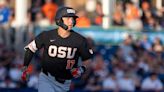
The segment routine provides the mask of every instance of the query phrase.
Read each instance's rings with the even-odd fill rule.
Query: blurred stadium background
[[[40,59],[41,53],[38,52],[34,57],[29,68],[30,74],[31,74],[29,82],[27,84],[23,83],[20,79],[21,73],[21,68],[23,61],[23,53],[24,55],[23,47],[28,43],[37,35],[41,32],[46,30],[51,29],[56,27],[54,19],[55,13],[58,7],[60,7],[64,5],[74,7],[77,11],[77,13],[80,18],[77,19],[77,25],[74,29],[81,34],[87,37],[88,41],[90,45],[93,49],[95,53],[91,63],[89,71],[84,75],[80,78],[73,80],[71,87],[71,92],[164,92],[164,32],[164,0],[0,0],[0,92],[37,92],[38,75],[40,71]]]

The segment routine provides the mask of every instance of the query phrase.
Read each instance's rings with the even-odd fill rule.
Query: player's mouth
[[[73,27],[73,25],[68,25],[68,27]]]

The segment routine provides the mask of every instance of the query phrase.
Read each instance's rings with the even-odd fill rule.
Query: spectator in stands
[[[54,23],[54,17],[56,14],[57,8],[58,10],[58,5],[51,0],[45,0],[45,3],[42,7],[42,11],[44,15],[48,18],[51,24]]]
[[[35,17],[36,20],[34,25],[39,27],[42,28],[50,26],[50,22],[49,21],[43,14],[44,13],[38,12]]]
[[[3,24],[4,25],[8,23],[10,15],[11,14],[10,9],[7,5],[7,4],[6,0],[0,0],[0,24],[2,25]]]
[[[141,2],[141,6],[142,12],[141,20],[143,24],[144,28],[145,31],[154,30],[160,31],[162,27],[161,28],[162,12],[161,11],[156,9],[152,6],[150,2],[146,1],[142,1],[144,2]]]
[[[153,44],[152,45],[153,51],[158,52],[162,52],[164,49],[163,50],[163,45],[161,39],[158,37],[157,36],[154,40]]]
[[[12,65],[11,66],[9,72],[9,77],[10,77],[12,81],[17,82],[19,82],[21,78],[21,69],[16,66]]]
[[[120,87],[118,87],[121,91],[130,92],[134,92],[135,90],[135,82],[128,73],[125,73],[123,77],[119,79],[118,80],[118,86]]]
[[[103,81],[102,86],[104,91],[110,91],[115,92],[116,91],[117,92],[118,90],[118,84],[117,79],[114,73],[110,73]]]
[[[42,13],[43,12],[37,12],[35,18],[36,19],[34,23],[34,28],[33,32],[34,36],[33,37],[39,34],[39,32],[40,34],[42,30],[43,32],[43,28],[50,26],[51,23],[50,22]]]
[[[123,7],[122,2],[118,2],[117,4],[116,2],[115,12],[114,10],[113,17],[113,25],[116,26],[124,26],[124,22],[123,18],[124,14],[123,11]]]
[[[27,84],[27,86],[31,88],[38,89],[38,84],[39,72],[36,67],[34,70],[33,68],[33,70],[30,74],[30,76],[29,80]]]
[[[116,63],[112,65],[113,67],[113,69],[112,69],[115,73],[117,79],[122,78],[124,74],[124,70],[123,65],[125,63],[122,62],[123,60],[119,58],[117,62],[114,62]]]
[[[0,65],[3,66],[8,70],[10,68],[10,64],[13,58],[13,52],[8,50],[4,48],[1,48],[3,54],[0,55]]]
[[[94,20],[94,24],[96,25],[100,25],[101,27],[102,23],[103,14],[102,10],[102,6],[101,2],[97,2],[96,5],[96,16]]]
[[[163,85],[159,78],[158,79],[158,75],[155,73],[151,73],[149,77],[145,78],[142,83],[141,87],[143,91],[148,91],[151,92],[149,91],[155,92],[159,92],[163,90]]]
[[[82,10],[79,10],[77,14],[79,17],[78,19],[77,17],[77,20],[76,27],[83,28],[87,28],[91,26],[91,22],[89,18],[88,18],[86,14],[87,12],[85,10],[81,9]]]
[[[1,42],[5,44],[5,45],[8,44],[9,40],[8,37],[9,39],[9,34],[8,30],[6,30],[8,27],[9,22],[8,24],[9,20],[9,19],[11,15],[11,11],[7,4],[7,1],[5,0],[0,0],[0,38]]]
[[[154,40],[154,41],[152,45],[153,50],[154,54],[153,52],[155,59],[155,64],[153,65],[156,65],[155,70],[159,71],[157,72],[159,73],[163,73],[160,71],[164,70],[162,68],[164,57],[164,49],[163,44],[160,38],[158,37],[157,36]]]
[[[36,75],[31,75],[29,79],[28,84],[27,84],[29,88],[39,89],[38,88],[38,76]]]
[[[133,47],[132,48],[133,40],[133,39],[131,35],[127,35],[124,40],[122,44],[120,45],[120,49],[122,52],[122,56],[125,61],[126,64],[132,64],[134,61],[134,57],[135,53]]]
[[[149,11],[151,7],[150,8],[150,3],[146,1],[142,1],[144,2],[141,2],[141,8],[143,12],[148,11]]]
[[[160,24],[163,29],[164,27],[164,16],[163,18],[164,14],[164,9],[163,7],[160,11],[161,14],[159,16],[159,24]]]
[[[146,11],[145,12],[144,10],[143,15],[141,19],[142,19],[142,21],[144,28],[143,27],[144,31],[148,31],[156,29],[155,28],[156,23],[157,19],[156,21],[155,16],[151,11],[152,10],[148,10]]]
[[[102,90],[101,82],[100,81],[100,77],[96,75],[92,76],[91,76],[88,81],[87,86],[86,84],[85,90],[91,92],[98,92]]]
[[[154,21],[156,21],[154,17],[151,17],[147,19],[147,26],[146,24],[144,28],[146,28],[146,29],[151,31],[155,29],[156,22]]]
[[[164,21],[163,12],[164,14],[164,8],[162,9],[163,8],[159,9],[156,9],[155,14],[155,21],[156,19],[155,24],[155,30],[158,31],[162,31],[162,24]]]
[[[108,70],[107,66],[108,64],[104,62],[104,60],[102,56],[103,55],[98,55],[100,54],[96,55],[96,56],[93,62],[92,61],[92,66],[91,67],[93,68],[94,72],[94,74],[99,76],[101,80],[102,79],[105,78],[108,74],[109,71]]]
[[[145,73],[149,72],[150,71],[150,67],[146,61],[145,61],[143,53],[138,60],[137,69],[138,67],[138,72],[139,76],[142,76],[143,77]]]
[[[141,48],[143,48],[143,49],[148,51],[152,51],[152,45],[150,41],[149,40],[148,36],[147,35],[143,35],[142,40],[141,38],[139,43]]]
[[[5,80],[1,82],[0,83],[0,88],[18,88],[19,86],[14,82],[13,82],[9,76],[6,76]]]
[[[17,53],[16,52],[12,63],[12,64],[18,68],[21,68],[23,63],[23,56],[21,54]]]
[[[5,79],[5,78],[7,74],[7,69],[3,66],[0,64],[0,81],[6,80]]]
[[[32,0],[32,3],[30,11],[31,13],[32,21],[34,22],[35,21],[35,17],[38,12],[41,12],[41,8],[42,4],[41,0],[36,0],[34,1]]]
[[[125,10],[126,8],[125,13],[125,23],[127,27],[133,30],[141,31],[142,27],[142,23],[140,19],[140,15],[141,16],[139,8],[135,6],[136,5],[131,2],[127,2],[125,5]]]

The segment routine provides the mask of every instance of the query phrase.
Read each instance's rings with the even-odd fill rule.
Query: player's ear
[[[72,22],[73,20],[73,26],[77,25],[76,24],[76,19],[78,18],[74,17],[73,18]]]

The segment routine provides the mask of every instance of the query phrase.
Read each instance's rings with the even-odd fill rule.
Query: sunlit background
[[[25,83],[21,81],[21,68],[23,63],[24,47],[26,45],[36,36],[43,31],[46,31],[57,27],[54,20],[54,17],[57,9],[62,6],[67,6],[72,7],[76,10],[78,17],[76,26],[73,29],[86,37],[90,46],[95,52],[89,70],[81,77],[77,79],[73,79],[71,86],[71,92],[164,92],[164,23],[164,0],[0,0],[0,92],[37,92],[38,82],[38,75],[40,71],[40,65],[41,53],[39,52],[36,53],[29,67],[30,77],[29,81]]]

